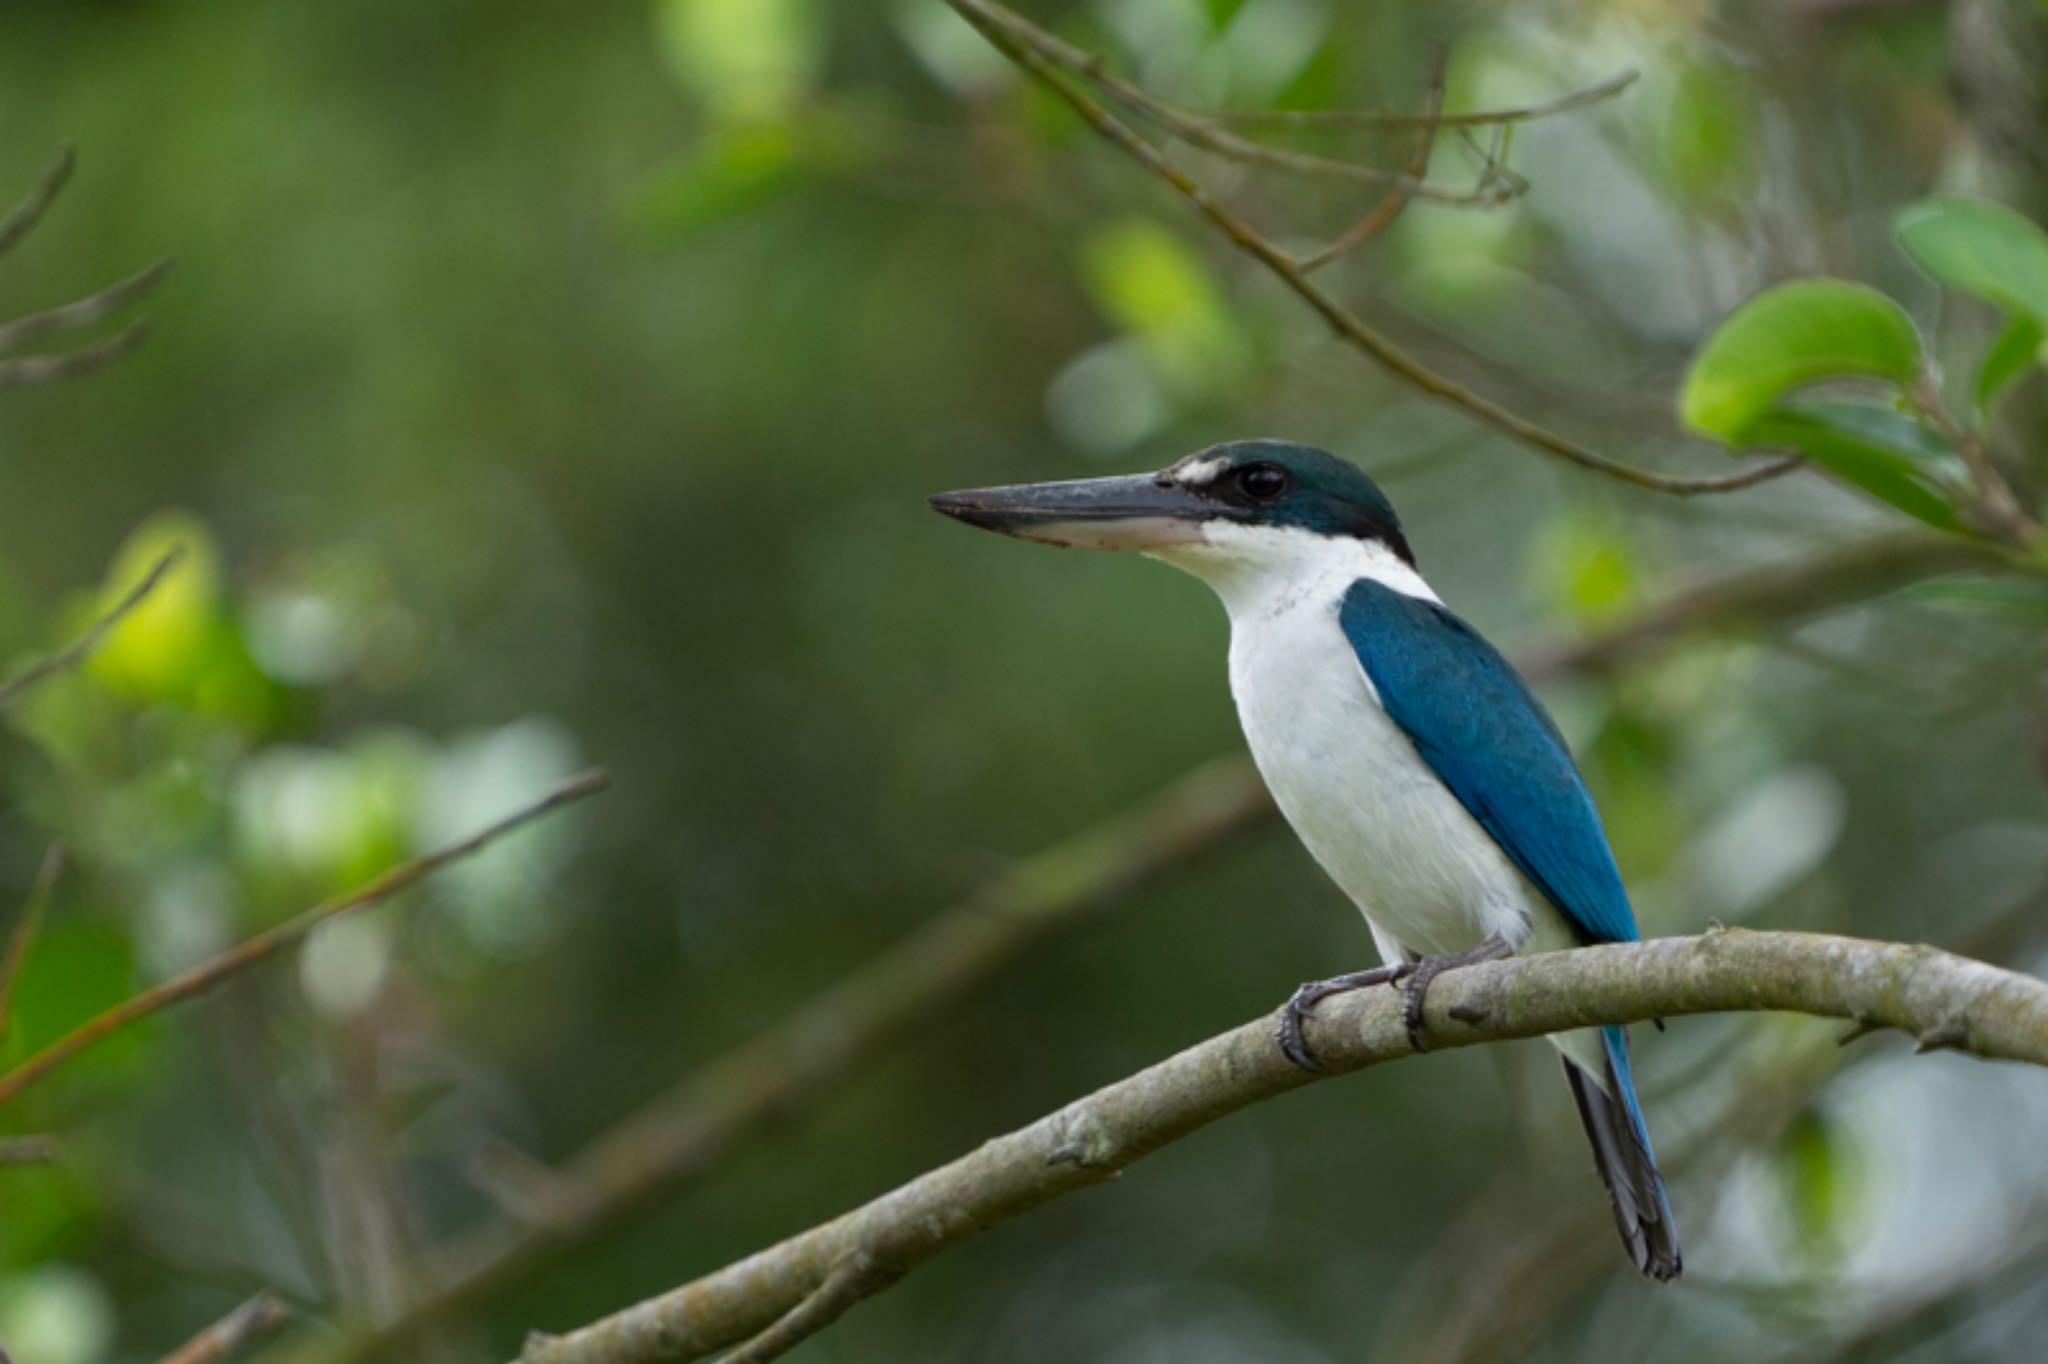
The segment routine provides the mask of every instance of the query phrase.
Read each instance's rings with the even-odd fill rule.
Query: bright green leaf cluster
[[[1967,533],[1959,508],[1965,485],[1950,435],[1959,429],[1939,408],[1923,343],[1911,319],[1894,300],[1862,284],[1816,277],[1769,287],[1739,307],[1710,335],[1695,357],[1679,400],[1680,418],[1688,428],[1736,448],[1760,446],[1790,447],[1869,496],[1947,532]],[[2001,390],[2044,359],[2043,332],[2048,326],[2048,234],[2008,208],[1983,200],[1945,196],[1910,205],[1896,219],[1896,233],[1904,250],[1941,283],[1992,302],[2007,314],[2007,322],[1978,364],[1971,393],[1978,421],[1985,423]],[[1818,400],[1797,394],[1810,386],[1846,384],[1876,389],[1876,398]]]

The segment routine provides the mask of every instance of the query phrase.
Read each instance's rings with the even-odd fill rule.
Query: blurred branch
[[[296,1357],[307,1364],[361,1364],[384,1357],[420,1332],[492,1300],[665,1194],[698,1178],[771,1123],[802,1110],[890,1045],[1008,968],[1030,948],[1171,871],[1261,826],[1273,814],[1270,799],[1248,759],[1232,755],[1199,768],[1144,805],[1034,855],[929,921],[769,1030],[705,1065],[555,1170],[499,1149],[485,1153],[478,1177],[510,1213],[512,1223],[473,1234],[443,1257],[444,1269],[421,1276],[433,1285],[400,1318],[372,1331],[316,1344]],[[1879,593],[1906,580],[1984,561],[1982,551],[1960,541],[1906,534],[1680,591],[1610,630],[1520,657],[1520,671],[1537,682],[1566,672],[1617,668],[1704,626],[1766,626]]]
[[[9,1025],[13,989],[21,968],[40,926],[56,880],[61,873],[64,857],[61,845],[53,844],[46,852],[29,895],[9,936],[4,956],[0,956],[0,1039],[4,1039]]]
[[[0,219],[0,256],[10,251],[33,229],[69,179],[76,165],[75,149],[67,145],[60,148],[58,154],[42,174],[25,199]]]
[[[678,1186],[701,1176],[767,1126],[796,1113],[870,1062],[878,1053],[997,977],[1030,948],[1257,826],[1271,814],[1270,799],[1247,761],[1234,756],[1199,767],[1151,800],[1015,864],[751,1040],[713,1060],[604,1134],[558,1170],[493,1153],[489,1181],[524,1224],[489,1228],[469,1237],[445,1256],[441,1272],[422,1275],[431,1286],[402,1318],[368,1334],[312,1346],[306,1357],[333,1364],[384,1359],[417,1333],[493,1298]]]
[[[148,597],[183,556],[184,550],[180,545],[167,552],[133,588],[113,607],[102,614],[73,642],[58,652],[38,662],[0,686],[0,711],[6,710],[37,685],[76,666],[88,656],[114,627]]]
[[[1277,1011],[1101,1090],[839,1218],[684,1286],[565,1335],[530,1340],[520,1364],[672,1364],[754,1336],[799,1306],[847,1263],[866,1262],[878,1281],[891,1280],[982,1230],[1060,1196],[1111,1179],[1128,1165],[1229,1113],[1304,1086],[1316,1078],[1287,1062],[1274,1042]],[[2048,984],[1931,948],[1808,934],[1724,930],[1703,936],[1591,947],[1464,968],[1438,978],[1425,1007],[1432,1051],[1594,1026],[1710,1012],[1791,1011],[1906,1031],[1923,1050],[1948,1049],[2048,1066]],[[1312,1022],[1315,1052],[1336,1074],[1412,1055],[1396,992],[1374,990],[1340,997]]]
[[[16,1165],[43,1164],[54,1161],[57,1157],[59,1149],[54,1138],[47,1135],[33,1135],[20,1137],[0,1138],[0,1167]]]
[[[1440,126],[1439,117],[1443,100],[1447,51],[1441,42],[1432,42],[1429,54],[1422,121],[1402,179],[1396,182],[1359,222],[1320,250],[1299,260],[1304,275],[1338,258],[1380,234],[1397,220],[1414,196],[1414,186],[1422,183]]]
[[[1703,629],[1756,629],[1791,622],[1844,605],[1877,597],[1912,583],[1951,572],[2005,567],[1996,551],[1960,538],[1902,531],[1855,543],[1794,564],[1765,566],[1678,591],[1634,615],[1584,639],[1558,644],[1516,660],[1524,673],[1538,677],[1561,671],[1603,673],[1625,665],[1684,634]]]
[[[248,1343],[272,1332],[290,1318],[289,1309],[273,1295],[264,1293],[258,1295],[159,1360],[159,1364],[217,1364]]]
[[[174,266],[174,261],[166,257],[136,274],[73,303],[24,316],[0,325],[0,354],[55,332],[77,330],[99,321],[153,291]],[[84,375],[133,351],[147,337],[147,324],[139,320],[104,340],[66,354],[0,360],[0,388],[42,384]],[[42,175],[25,199],[0,220],[0,256],[15,246],[37,225],[75,169],[75,151],[66,145]]]
[[[610,780],[602,771],[590,771],[566,781],[534,803],[455,843],[397,865],[362,887],[316,906],[283,923],[250,938],[230,950],[99,1013],[0,1077],[0,1106],[74,1056],[131,1023],[210,990],[236,974],[294,944],[323,923],[344,913],[384,901],[447,865],[473,855],[518,828],[604,789]]]
[[[1099,134],[1185,198],[1242,251],[1256,259],[1327,322],[1339,336],[1383,368],[1429,398],[1460,409],[1531,449],[1638,487],[1684,496],[1734,491],[1786,474],[1802,464],[1797,456],[1769,458],[1722,477],[1691,478],[1657,474],[1626,465],[1517,414],[1425,366],[1314,283],[1297,260],[1228,209],[1148,142],[1064,75],[1065,62],[1047,55],[1047,48],[1068,46],[993,0],[945,0],[998,49],[1066,103]],[[1087,64],[1098,65],[1097,59],[1081,53]]]
[[[1852,1334],[1785,1356],[1805,1364],[1877,1364],[1925,1344],[1964,1323],[1968,1304],[2018,1291],[2035,1292],[2041,1287],[2043,1262],[2048,1259],[2048,1208],[2037,1202],[2002,1248],[1911,1289],[1888,1294],[1879,1310]]]
[[[174,267],[175,261],[166,257],[131,277],[76,302],[24,316],[0,325],[0,352],[8,351],[51,333],[79,329],[102,319],[153,290]]]

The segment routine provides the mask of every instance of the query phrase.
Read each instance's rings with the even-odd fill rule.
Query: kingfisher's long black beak
[[[1214,507],[1168,478],[1148,474],[974,489],[936,494],[928,500],[937,511],[972,525],[1031,540],[1071,547],[1144,550],[1200,540],[1202,524],[1216,515]]]

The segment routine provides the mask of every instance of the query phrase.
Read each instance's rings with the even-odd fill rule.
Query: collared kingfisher
[[[1639,931],[1595,806],[1557,727],[1503,655],[1444,605],[1421,576],[1394,510],[1374,482],[1351,463],[1322,451],[1273,439],[1211,446],[1153,474],[985,488],[933,496],[935,509],[972,525],[1054,545],[1139,551],[1201,577],[1220,595],[1230,617],[1229,680],[1245,738],[1277,805],[1310,853],[1363,913],[1385,966],[1302,985],[1283,1012],[1279,1044],[1293,1063],[1315,1069],[1301,1022],[1320,1000],[1343,990],[1404,982],[1404,1018],[1419,1049],[1423,990],[1440,970],[1503,955],[1636,939]],[[1672,1214],[1634,1087],[1624,1030],[1608,1027],[1553,1036],[1630,1258],[1651,1279],[1670,1281],[1682,1263]]]

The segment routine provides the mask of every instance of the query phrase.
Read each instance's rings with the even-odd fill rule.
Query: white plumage
[[[1382,544],[1288,528],[1211,522],[1199,541],[1154,549],[1152,554],[1205,580],[1217,591],[1231,618],[1229,677],[1240,721],[1255,762],[1282,812],[1310,853],[1365,916],[1384,960],[1466,951],[1496,934],[1518,952],[1563,949],[1576,943],[1564,919],[1531,884],[1430,768],[1384,710],[1337,617],[1344,593],[1359,578],[1370,578],[1409,596],[1439,601],[1424,579]],[[1555,1039],[1599,1075],[1596,1034]]]

